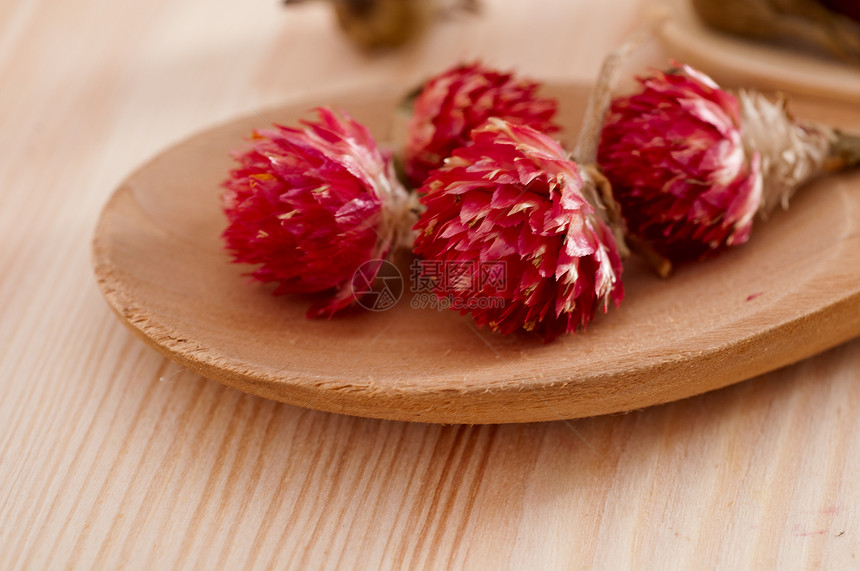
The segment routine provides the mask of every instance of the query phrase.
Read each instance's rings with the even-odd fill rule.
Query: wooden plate
[[[218,235],[226,225],[219,206],[219,184],[233,164],[227,152],[240,146],[250,130],[273,121],[292,124],[317,103],[343,107],[385,141],[397,92],[380,90],[293,104],[219,126],[172,147],[130,176],[116,191],[101,216],[94,239],[94,272],[109,304],[134,333],[163,354],[205,376],[249,393],[314,409],[378,418],[445,423],[491,423],[553,420],[617,412],[675,400],[725,386],[799,360],[860,334],[860,174],[844,174],[819,181],[796,197],[791,208],[758,225],[750,242],[715,260],[681,269],[670,280],[660,280],[634,259],[627,262],[624,279],[628,297],[620,308],[597,318],[585,333],[564,337],[548,345],[527,335],[498,336],[475,328],[470,319],[449,310],[411,309],[409,288],[394,309],[376,312],[360,310],[328,321],[305,319],[308,299],[271,296],[267,288],[249,283],[242,275],[248,268],[229,264]],[[580,85],[556,85],[547,90],[562,99],[561,118],[569,138],[575,131],[588,89]],[[801,114],[818,114],[843,125],[860,123],[858,110],[813,104],[794,107]],[[401,259],[401,270],[408,283],[408,259]]]
[[[711,75],[719,82],[734,85],[745,85],[812,96],[824,97],[856,104],[860,101],[860,68],[822,55],[807,53],[800,48],[786,47],[734,36],[713,30],[700,21],[693,10],[690,0],[651,0],[653,5],[667,8],[656,13],[670,15],[658,26],[657,31],[672,56]]]

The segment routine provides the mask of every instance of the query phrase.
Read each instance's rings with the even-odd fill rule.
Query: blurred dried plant
[[[795,41],[824,50],[846,61],[860,65],[860,23],[851,19],[857,12],[857,0],[841,3],[834,0],[821,1],[813,0],[692,0],[693,7],[701,18],[709,25],[717,29],[743,36],[767,40]]]
[[[480,0],[327,0],[333,7],[337,22],[350,39],[360,46],[368,49],[399,46],[416,36],[433,23],[459,12],[477,12]],[[285,5],[295,5],[309,0],[284,0]]]

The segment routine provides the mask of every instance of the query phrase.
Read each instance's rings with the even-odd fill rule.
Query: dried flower
[[[405,172],[410,183],[416,187],[420,186],[431,171],[441,166],[443,161],[456,149],[468,143],[470,131],[482,124],[490,117],[497,117],[517,125],[527,125],[545,133],[557,132],[559,128],[553,121],[557,106],[555,100],[537,96],[538,83],[515,78],[513,74],[498,72],[475,63],[459,65],[434,77],[425,83],[416,99],[407,127],[408,132],[405,153]]]
[[[259,281],[277,283],[275,294],[331,291],[333,295],[309,309],[309,316],[329,316],[353,303],[352,279],[357,268],[369,260],[383,259],[411,225],[406,193],[395,178],[390,157],[380,151],[366,128],[344,113],[339,116],[327,108],[318,108],[319,122],[303,122],[303,129],[280,126],[254,132],[251,148],[233,154],[239,165],[224,183],[223,208],[230,224],[222,235],[235,262],[259,265],[250,275]]]
[[[600,306],[606,312],[610,299],[617,304],[622,300],[621,263],[613,233],[607,223],[594,186],[583,181],[583,174],[553,139],[531,128],[492,118],[471,133],[471,144],[456,150],[442,168],[433,172],[420,190],[427,209],[415,227],[418,231],[414,251],[428,260],[441,262],[445,269],[444,276],[436,276],[434,293],[440,297],[447,297],[462,314],[471,313],[477,323],[500,333],[510,333],[520,328],[540,333],[548,340],[587,324]],[[501,268],[505,279],[485,279],[481,269]],[[482,303],[486,299],[501,300],[502,304]]]
[[[756,213],[767,214],[777,204],[787,205],[788,199],[800,186],[824,172],[844,168],[860,162],[859,139],[815,122],[798,123],[788,114],[784,101],[771,102],[756,92],[741,91],[736,99],[699,71],[676,63],[674,68],[639,80],[642,91],[614,99],[605,120],[598,151],[599,163],[610,182],[635,245],[672,263],[711,256],[726,247],[743,243],[748,240]]]
[[[733,96],[722,90],[709,78],[686,66],[639,79],[643,90],[632,95],[614,99],[605,121],[598,150],[598,162],[612,185],[614,196],[619,203],[630,234],[648,244],[659,254],[673,261],[699,258],[726,245],[738,244],[748,240],[753,219],[762,198],[758,155],[754,153],[748,158],[744,151],[738,102]]]

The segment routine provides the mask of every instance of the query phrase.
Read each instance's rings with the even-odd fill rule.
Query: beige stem
[[[787,111],[785,98],[772,102],[756,91],[741,91],[738,95],[741,108],[741,122],[745,149],[749,158],[758,153],[761,162],[762,196],[759,211],[762,216],[767,216],[778,205],[786,208],[791,197],[798,188],[823,172],[831,144],[832,129],[818,123],[799,123],[793,120]]]
[[[650,32],[640,32],[608,54],[604,60],[594,89],[589,98],[582,124],[573,153],[574,159],[581,164],[595,164],[597,160],[597,151],[605,117],[609,109],[614,92],[618,84],[623,66],[633,51],[641,45],[650,36]]]

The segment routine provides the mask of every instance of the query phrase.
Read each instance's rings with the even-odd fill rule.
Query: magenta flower
[[[258,266],[251,274],[257,281],[277,283],[275,294],[329,291],[331,295],[310,309],[309,316],[329,316],[353,303],[352,279],[357,268],[370,260],[384,259],[398,240],[404,217],[408,217],[405,192],[395,178],[390,157],[380,151],[366,128],[344,113],[340,117],[328,108],[318,108],[319,122],[303,122],[303,130],[281,126],[255,132],[250,148],[233,154],[239,165],[224,184],[223,208],[230,224],[222,235],[234,261]]]
[[[508,334],[518,329],[538,332],[548,340],[587,325],[599,307],[606,312],[610,299],[618,305],[623,297],[620,259],[613,233],[600,212],[586,197],[583,178],[576,164],[568,159],[558,143],[534,129],[493,118],[471,133],[471,144],[456,150],[443,167],[433,172],[420,190],[426,210],[418,222],[414,252],[443,267],[444,272],[435,276],[434,291],[463,314],[470,313],[478,324]]]
[[[621,206],[628,233],[670,261],[683,261],[706,257],[727,246],[741,244],[749,238],[754,217],[762,202],[762,184],[759,152],[745,152],[738,100],[717,86],[710,78],[687,66],[680,66],[639,80],[642,89],[632,95],[615,99],[606,118],[598,152],[598,162],[612,185],[615,198]]]
[[[415,101],[413,111],[408,123],[408,138],[405,151],[405,171],[410,183],[416,187],[420,186],[432,170],[442,166],[442,162],[455,150],[468,142],[471,130],[482,124],[490,117],[497,117],[514,124],[527,125],[545,133],[557,132],[559,128],[553,121],[557,106],[554,100],[537,96],[539,84],[516,78],[513,74],[498,72],[475,63],[459,65],[434,77],[425,83]]]

